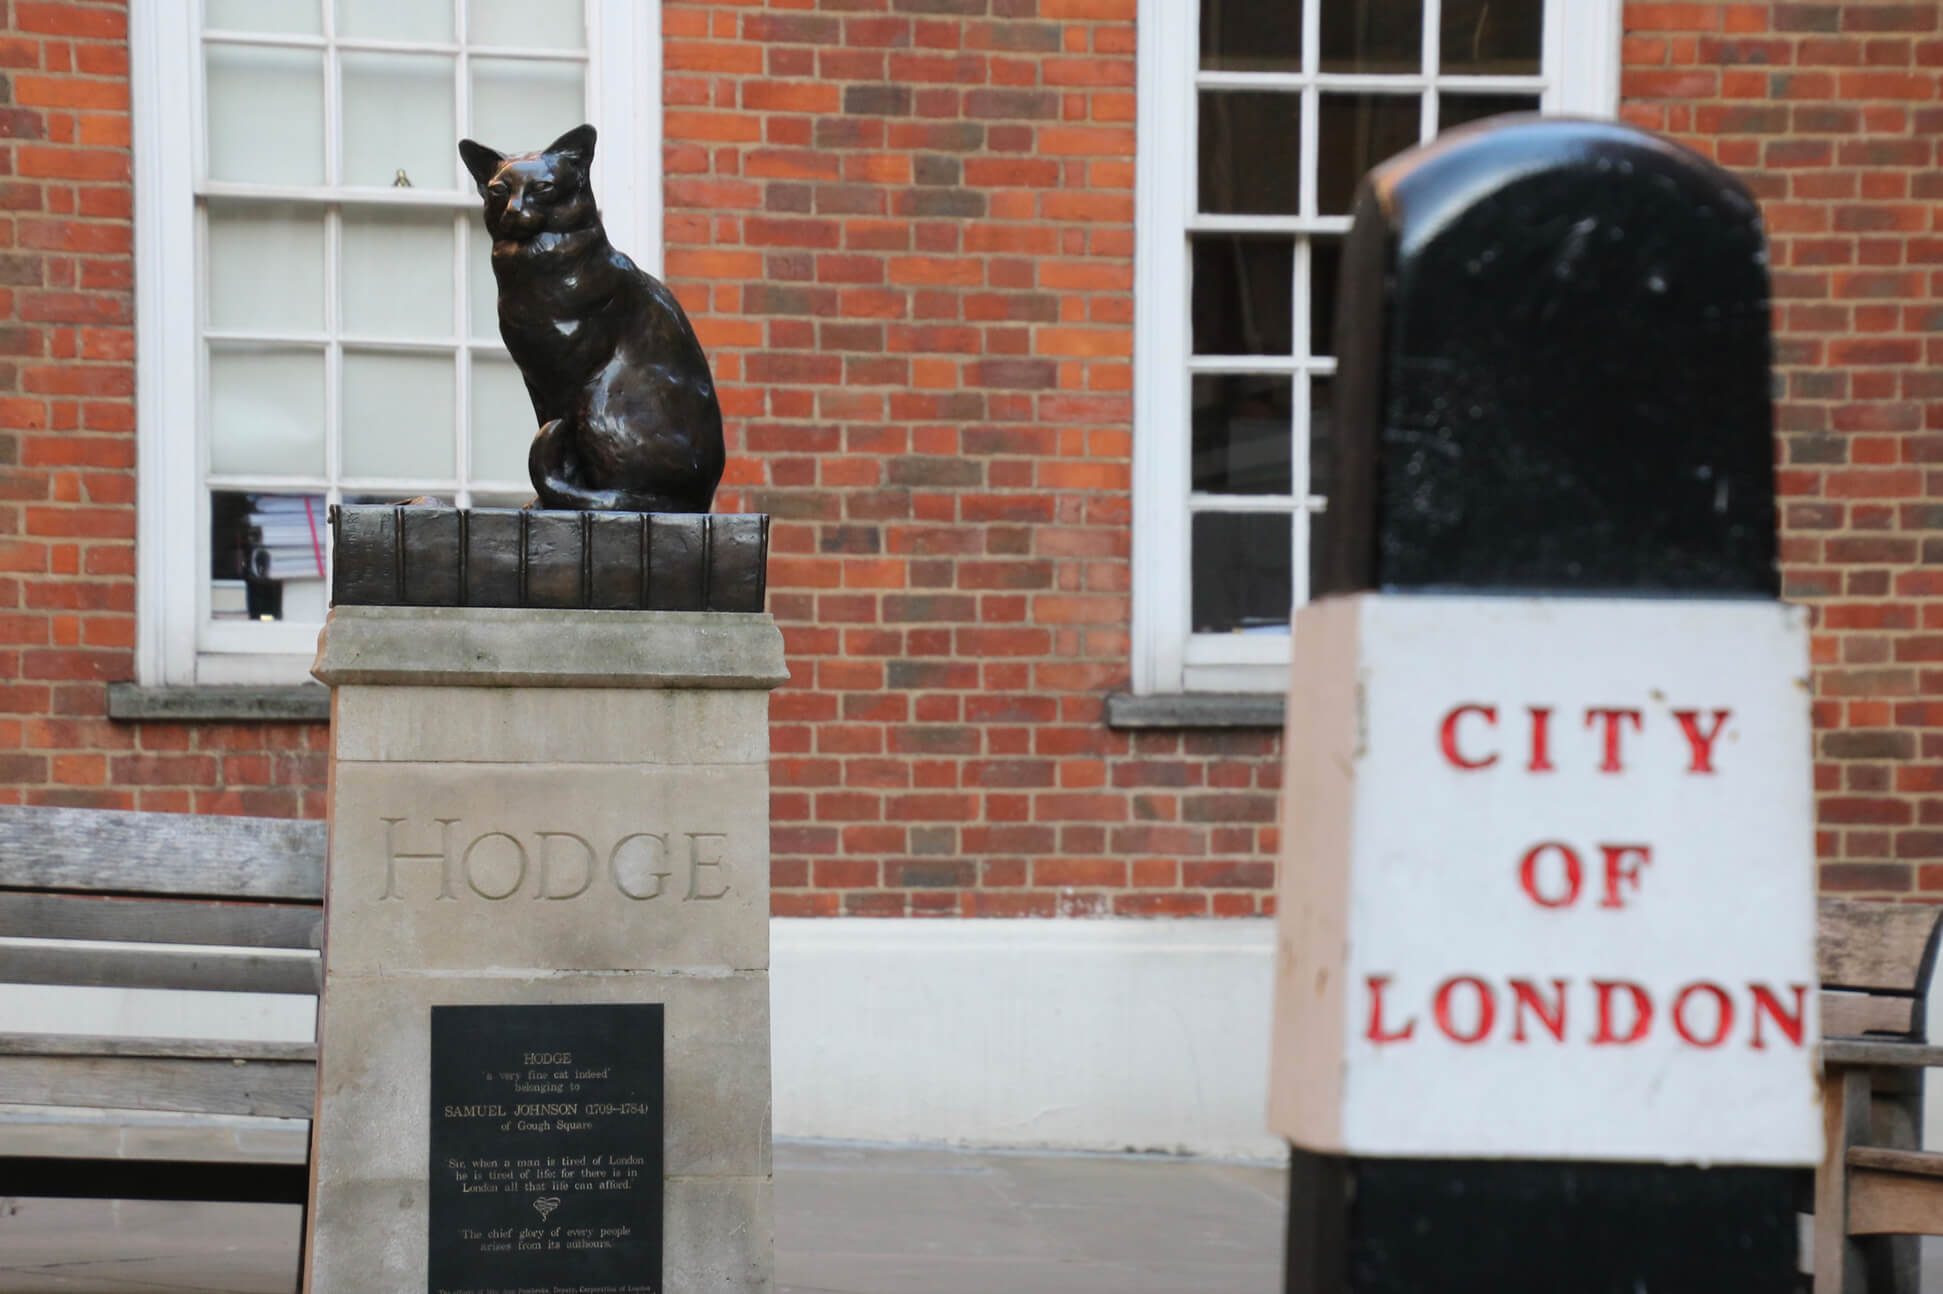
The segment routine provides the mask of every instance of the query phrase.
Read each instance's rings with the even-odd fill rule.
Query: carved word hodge
[[[439,862],[439,900],[455,900],[458,885],[487,901],[509,900],[525,890],[530,876],[534,881],[530,897],[536,900],[572,900],[587,893],[601,875],[625,898],[640,901],[661,898],[678,865],[685,870],[686,886],[680,901],[714,901],[731,893],[722,852],[727,835],[721,832],[633,832],[622,836],[603,852],[581,834],[565,831],[533,831],[531,848],[520,836],[499,829],[478,833],[460,846],[454,838],[461,819],[434,819],[441,835],[438,852],[400,852],[399,831],[406,818],[384,818],[386,843],[385,882],[381,900],[401,899],[396,886],[400,862]]]

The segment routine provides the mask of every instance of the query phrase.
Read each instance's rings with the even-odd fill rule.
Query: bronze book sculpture
[[[542,509],[707,513],[725,464],[721,414],[707,359],[685,314],[669,289],[611,246],[589,182],[597,131],[583,123],[537,153],[508,156],[468,139],[458,149],[484,200],[484,224],[491,236],[501,335],[522,374],[540,426],[529,454],[529,472]]]

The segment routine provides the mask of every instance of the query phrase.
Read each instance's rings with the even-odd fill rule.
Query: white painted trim
[[[135,191],[137,387],[137,680],[148,685],[305,682],[312,654],[308,626],[205,625],[207,585],[199,576],[207,518],[200,426],[204,377],[199,337],[197,177],[203,173],[200,5],[173,0],[129,0]],[[596,166],[606,218],[617,243],[647,269],[658,272],[662,259],[660,7],[631,0],[588,0],[588,53],[545,56],[587,60],[589,113],[601,123],[603,163]],[[219,183],[204,186],[211,195],[471,209],[476,199],[457,191],[406,196],[392,190]],[[474,343],[458,336],[455,405],[461,456],[469,435],[467,374]],[[326,102],[327,156],[337,155],[337,115]],[[245,42],[327,47],[329,36]],[[334,357],[346,339],[332,341],[326,328],[325,350]],[[462,455],[455,463],[463,487],[468,463]],[[457,92],[462,103],[470,82],[461,74]],[[327,64],[326,99],[337,91]],[[336,382],[327,375],[327,398],[335,400]],[[334,297],[337,275],[326,276]]]
[[[1544,111],[1606,119],[1616,117],[1620,100],[1622,23],[1623,0],[1546,0],[1544,57],[1551,87],[1544,98]]]
[[[1178,689],[1188,614],[1188,520],[1184,485],[1190,470],[1190,446],[1175,430],[1187,422],[1189,393],[1183,358],[1189,350],[1187,303],[1191,277],[1185,242],[1179,234],[1195,203],[1190,149],[1182,147],[1181,134],[1194,139],[1195,99],[1191,86],[1196,47],[1195,6],[1176,0],[1141,0],[1137,20],[1137,116],[1133,523],[1132,532],[1132,689],[1137,695]]]
[[[163,0],[130,0],[131,93],[135,195],[135,321],[137,348],[137,675],[146,684],[185,684],[195,682],[195,614],[194,583],[180,574],[195,571],[194,511],[171,506],[170,500],[193,498],[196,487],[197,347],[193,313],[184,318],[183,303],[196,300],[194,187],[196,126],[194,6]]]
[[[1285,1152],[1265,1123],[1274,923],[1268,920],[883,920],[773,919],[771,981],[775,1131],[778,1136],[1085,1150],[1161,1150],[1269,1160]]]
[[[1314,166],[1302,167],[1299,214],[1271,216],[1196,214],[1196,88],[1271,89],[1303,95],[1304,156],[1314,158],[1318,92],[1378,88],[1421,93],[1428,114],[1440,89],[1533,91],[1543,87],[1542,106],[1548,112],[1611,118],[1619,105],[1622,0],[1547,0],[1541,77],[1447,77],[1436,74],[1437,4],[1427,5],[1423,64],[1414,74],[1379,77],[1320,73],[1316,56],[1319,5],[1305,9],[1304,68],[1298,73],[1198,71],[1198,5],[1184,0],[1140,0],[1138,15],[1137,140],[1131,690],[1142,695],[1204,689],[1278,691],[1286,684],[1287,636],[1266,641],[1249,636],[1191,634],[1189,516],[1211,501],[1189,502],[1189,371],[1289,371],[1302,389],[1306,374],[1328,372],[1333,366],[1303,360],[1244,357],[1232,364],[1190,358],[1189,301],[1191,267],[1184,232],[1338,234],[1348,230],[1346,217],[1316,215]],[[1306,544],[1297,510],[1292,577],[1299,602],[1306,579]],[[1307,437],[1307,391],[1294,391],[1293,432],[1299,456]],[[1292,489],[1301,494],[1305,473],[1298,469]],[[1297,330],[1307,331],[1298,299]],[[1246,510],[1269,505],[1263,498],[1245,504]]]
[[[658,275],[662,261],[661,93],[662,73],[659,5],[630,0],[594,0],[589,13],[589,91],[600,125],[600,143],[595,167],[603,216],[612,241],[643,268]]]

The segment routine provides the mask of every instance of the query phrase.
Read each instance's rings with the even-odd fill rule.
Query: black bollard
[[[1699,156],[1636,130],[1605,123],[1503,118],[1454,131],[1375,170],[1360,185],[1340,276],[1336,395],[1339,477],[1324,520],[1316,595],[1364,589],[1652,593],[1777,596],[1768,277],[1758,206],[1737,181]]]
[[[1360,185],[1339,288],[1336,479],[1319,538],[1317,599],[1296,615],[1289,716],[1271,1125],[1292,1141],[1287,1294],[1780,1294],[1798,1287],[1797,1207],[1820,1144],[1814,1073],[1814,882],[1805,617],[1778,603],[1767,264],[1757,205],[1737,182],[1707,161],[1644,133],[1609,123],[1507,118],[1456,131],[1378,167]]]

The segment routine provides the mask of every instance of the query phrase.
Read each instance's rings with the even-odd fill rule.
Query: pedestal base
[[[767,689],[783,679],[781,635],[767,615],[338,607],[327,626],[316,674],[332,685],[331,843],[306,1289],[325,1294],[542,1288],[566,1294],[762,1294],[772,1288],[769,1045]]]

